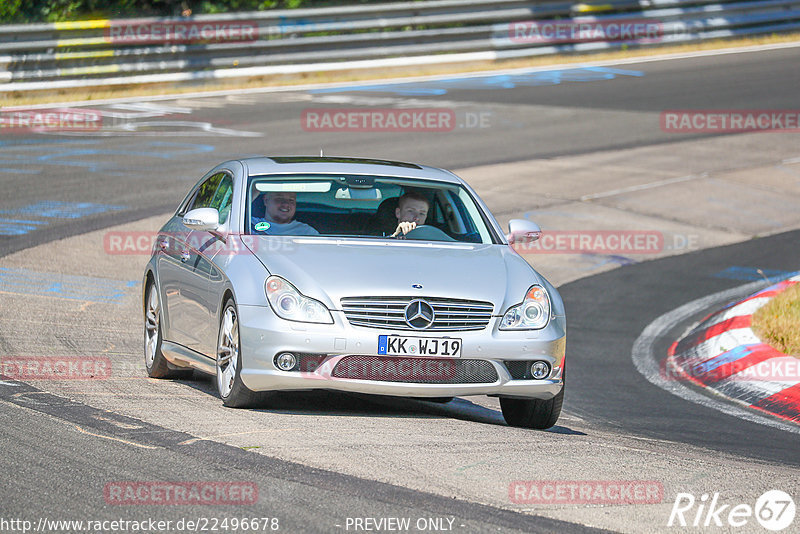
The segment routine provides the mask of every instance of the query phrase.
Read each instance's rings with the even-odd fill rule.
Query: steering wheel
[[[406,239],[421,240],[444,241],[456,241],[456,240],[437,227],[430,225],[420,225],[404,235]]]

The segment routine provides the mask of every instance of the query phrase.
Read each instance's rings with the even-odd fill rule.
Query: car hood
[[[542,283],[542,278],[518,255],[505,245],[459,244],[439,244],[430,242],[308,238],[280,238],[270,237],[251,242],[249,247],[271,274],[280,276],[291,282],[303,294],[322,301],[332,309],[340,309],[340,299],[344,297],[379,296],[411,296],[457,298],[492,302],[495,306],[494,313],[499,313],[512,303],[518,303],[532,283]],[[420,290],[413,285],[422,285]]]

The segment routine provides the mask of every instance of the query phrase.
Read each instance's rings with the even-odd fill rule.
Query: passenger
[[[267,192],[262,195],[265,208],[265,218],[251,216],[251,222],[254,233],[270,235],[320,235],[317,230],[307,224],[294,220],[296,209],[296,192]]]
[[[418,226],[425,225],[427,214],[429,210],[429,200],[423,195],[414,191],[406,193],[399,198],[398,202],[398,206],[395,211],[395,216],[397,217],[398,225],[391,237],[396,237],[402,232],[403,236]]]

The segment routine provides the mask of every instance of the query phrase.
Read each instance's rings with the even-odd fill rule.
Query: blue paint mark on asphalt
[[[59,293],[62,291],[62,284],[58,283],[54,284],[46,290],[46,292]]]
[[[42,224],[48,224],[44,221],[29,220],[13,219],[0,219],[0,222],[6,223],[21,224],[33,224],[37,225]],[[11,213],[7,211],[5,212],[0,212],[1,213]]]
[[[175,154],[168,152],[141,151],[123,150],[91,149],[83,149],[79,150],[72,150],[60,152],[53,154],[40,156],[35,159],[38,161],[44,161],[59,157],[87,156],[102,155],[120,155],[146,157],[165,159],[172,159]],[[76,164],[85,163],[83,162],[73,162]],[[199,152],[209,151],[200,149]],[[188,152],[180,152],[183,154]]]
[[[71,300],[120,304],[125,296],[130,293],[130,288],[138,286],[140,282],[116,280],[93,277],[40,272],[24,269],[0,268],[0,291],[10,293],[53,297]]]
[[[770,281],[778,281],[790,277],[796,273],[789,271],[774,270],[768,269],[760,269],[763,275],[758,272],[759,269],[751,267],[733,266],[712,275],[713,277],[748,281],[763,280],[765,278]]]
[[[1,210],[0,214],[45,218],[76,219],[105,212],[123,210],[125,206],[80,202],[43,201],[11,210]],[[48,225],[51,221],[41,220],[0,218],[0,235],[23,235],[37,229],[43,225]]]
[[[33,230],[37,229],[38,225],[47,224],[45,221],[25,220],[0,218],[0,235],[23,235]]]
[[[203,153],[214,152],[215,146],[206,144],[153,141],[138,142],[128,150],[113,150],[102,148],[103,140],[23,140],[19,141],[0,141],[0,149],[4,150],[3,157],[0,161],[0,172],[34,174],[41,174],[42,169],[31,169],[21,170],[16,167],[23,165],[42,165],[64,167],[79,167],[91,172],[103,172],[107,174],[124,175],[124,169],[113,156],[128,156],[164,160],[168,160]],[[109,161],[98,160],[92,156],[112,156]],[[13,150],[20,152],[36,152],[35,155],[8,153]]]
[[[150,142],[150,146],[180,148],[186,148],[187,150],[176,154],[190,154],[211,152],[215,150],[215,146],[206,144],[188,143],[181,143],[157,141]]]
[[[27,145],[43,145],[66,144],[83,144],[88,145],[97,143],[97,140],[85,139],[52,139],[39,138],[35,139],[18,139],[0,140],[0,147],[19,147]]]
[[[58,218],[75,219],[91,215],[112,211],[123,210],[125,206],[89,203],[85,202],[79,203],[56,201],[43,201],[10,211],[2,211],[1,213],[12,213],[49,218]]]
[[[627,265],[635,264],[636,261],[627,257],[619,255],[612,255],[596,254],[585,253],[581,254],[581,259],[591,259],[595,261],[594,265],[591,266],[585,270],[592,270],[611,263],[617,264],[622,266]]]
[[[645,72],[639,71],[601,67],[579,67],[568,69],[558,69],[523,73],[454,78],[416,82],[409,82],[392,84],[358,85],[310,90],[310,94],[319,94],[358,91],[392,93],[403,96],[439,96],[447,94],[451,90],[511,89],[520,86],[528,87],[557,85],[567,82],[586,82],[612,80],[620,76],[645,77]]]

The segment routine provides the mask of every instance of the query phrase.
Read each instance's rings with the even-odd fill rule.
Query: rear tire
[[[225,302],[220,322],[217,349],[216,366],[216,381],[219,394],[225,407],[241,408],[252,407],[263,401],[265,394],[252,391],[244,385],[241,379],[242,358],[240,351],[240,343],[237,308],[234,301],[231,297]]]
[[[517,399],[500,397],[501,408],[505,420],[511,426],[535,429],[548,429],[555,425],[560,415],[563,403],[565,388],[565,368],[563,374],[563,386],[559,393],[549,400],[535,399]]]
[[[192,369],[175,370],[170,367],[162,351],[161,307],[158,289],[154,281],[149,280],[145,294],[144,311],[144,349],[146,370],[149,377],[154,378],[186,378],[192,376]]]

